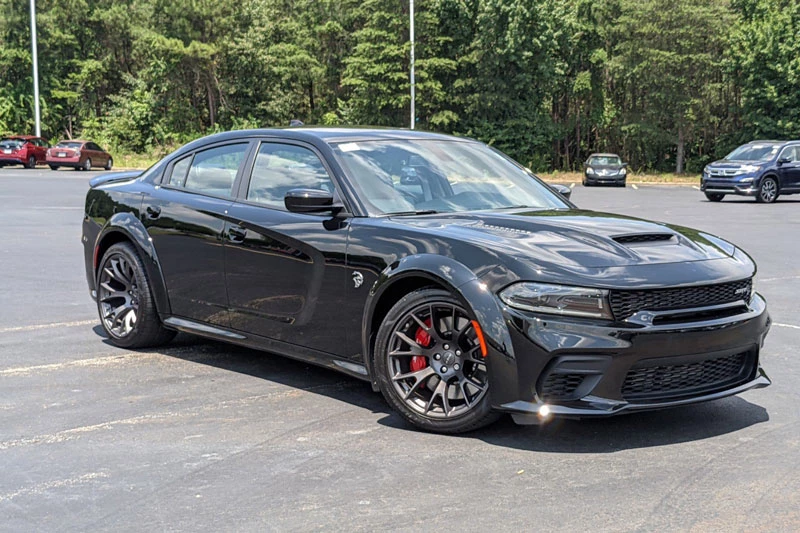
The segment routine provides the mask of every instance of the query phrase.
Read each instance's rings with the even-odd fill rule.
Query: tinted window
[[[791,147],[787,147],[781,154],[780,158],[788,158],[790,161],[795,162],[800,161],[800,147],[793,146]]]
[[[776,155],[780,147],[779,145],[769,144],[748,144],[739,147],[724,158],[730,160],[753,161],[769,161]]]
[[[232,189],[238,170],[244,159],[248,146],[247,142],[241,144],[227,145],[200,152],[195,155],[189,170],[185,183],[186,188],[192,190],[216,196],[232,196]]]
[[[299,146],[273,143],[264,143],[260,147],[251,176],[247,196],[248,200],[262,203],[274,208],[285,209],[284,198],[288,191],[299,188],[314,189],[322,189],[332,193],[334,189],[333,183],[321,161],[313,151]]]
[[[180,160],[173,165],[169,178],[167,179],[167,183],[173,186],[182,187],[185,181],[188,169],[193,157],[189,156]]]
[[[57,147],[76,149],[77,149],[81,148],[82,144],[83,143],[78,142],[68,141],[62,141],[57,144]]]

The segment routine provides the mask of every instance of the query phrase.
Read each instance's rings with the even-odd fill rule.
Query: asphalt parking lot
[[[715,205],[691,187],[575,188],[572,200],[583,208],[611,211],[690,226],[715,233],[745,248],[759,263],[758,289],[768,300],[774,324],[761,357],[774,386],[732,398],[685,408],[601,420],[555,421],[542,427],[518,427],[508,420],[462,437],[423,434],[405,425],[363,381],[275,356],[182,335],[164,350],[132,352],[105,343],[85,282],[80,238],[83,198],[93,172],[0,169],[0,518],[0,531],[149,530],[179,531],[436,530],[595,530],[800,531],[800,322],[800,195],[783,198],[773,205],[758,205],[751,199],[731,199]]]

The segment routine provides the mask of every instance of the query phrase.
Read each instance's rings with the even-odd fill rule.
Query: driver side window
[[[260,203],[276,209],[285,210],[284,198],[287,192],[293,189],[320,189],[333,193],[335,189],[332,181],[328,173],[318,156],[311,150],[300,146],[275,143],[263,143],[260,148],[256,157],[249,184],[247,195],[247,200]]]

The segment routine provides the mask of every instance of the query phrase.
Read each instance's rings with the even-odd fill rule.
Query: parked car
[[[611,184],[623,187],[626,187],[627,163],[623,163],[620,157],[616,154],[604,153],[596,153],[590,155],[584,163],[584,176],[582,182],[584,186],[588,186],[598,184]]]
[[[107,170],[111,170],[113,165],[113,160],[111,155],[94,142],[82,140],[64,140],[59,142],[56,146],[47,151],[46,161],[52,170],[57,170],[61,167],[69,167],[79,170],[91,170],[92,167],[101,167]]]
[[[45,138],[27,135],[19,135],[17,136],[10,136],[0,139],[0,167],[19,164],[26,168],[33,169],[37,164],[41,164],[45,162],[46,152],[48,145]]]
[[[580,210],[510,158],[473,140],[422,132],[394,130],[297,128],[224,132],[189,143],[143,173],[106,174],[93,179],[86,198],[82,237],[87,279],[104,330],[112,344],[130,349],[167,343],[178,330],[293,357],[368,380],[405,419],[423,429],[446,433],[463,432],[489,423],[505,411],[521,423],[537,423],[552,416],[587,417],[669,407],[720,398],[771,384],[759,362],[759,351],[771,323],[764,299],[753,290],[754,261],[735,245],[705,232],[623,216]]]
[[[719,202],[728,194],[755,197],[756,201],[763,203],[774,203],[779,196],[800,193],[800,141],[753,141],[739,147],[723,158],[708,165],[704,168],[701,180],[701,188],[709,201]]]

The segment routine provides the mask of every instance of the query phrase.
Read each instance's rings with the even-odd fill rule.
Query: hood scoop
[[[675,235],[671,233],[638,233],[636,234],[630,234],[613,236],[612,238],[616,243],[629,245],[634,244],[658,243],[656,242],[665,243],[674,240]]]

